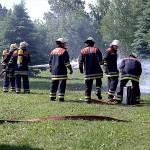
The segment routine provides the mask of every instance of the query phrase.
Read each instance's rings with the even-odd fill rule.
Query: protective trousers
[[[21,91],[21,78],[23,81],[23,87],[24,93],[30,93],[29,84],[29,80],[28,75],[17,75],[15,76],[16,82],[16,93],[20,93]]]
[[[108,99],[112,99],[115,95],[116,89],[117,89],[118,81],[118,76],[113,76],[115,77],[108,77]]]
[[[91,99],[91,94],[93,82],[94,79],[87,79],[89,80],[85,80],[85,100],[87,100]],[[97,94],[95,95],[101,95],[101,89],[102,83],[101,78],[97,78],[96,81],[96,92]]]
[[[9,90],[9,86],[11,86],[11,92],[15,92],[15,78],[13,73],[8,73],[4,76],[3,81],[3,92],[8,92]]]
[[[131,80],[133,88],[133,95],[136,100],[136,102],[140,102],[140,91],[139,82],[132,80]],[[123,89],[125,85],[126,87],[127,82],[131,79],[125,79],[120,81],[120,86],[117,93],[117,99],[122,101],[123,95]]]
[[[64,101],[65,92],[66,88],[66,79],[62,79],[64,80],[53,80],[51,81],[50,90],[50,100],[54,101],[55,99],[56,101],[56,95],[58,89],[58,100],[60,101]]]

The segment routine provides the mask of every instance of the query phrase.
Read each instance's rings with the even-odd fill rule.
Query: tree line
[[[9,49],[10,43],[19,43],[25,41],[29,43],[29,51],[31,55],[32,65],[36,65],[46,63],[48,62],[48,56],[50,52],[55,46],[55,40],[60,37],[64,37],[68,39],[68,51],[70,55],[71,59],[77,58],[81,50],[84,46],[84,40],[90,36],[91,36],[95,39],[96,45],[103,53],[105,50],[114,39],[118,39],[121,43],[120,54],[121,57],[128,55],[131,51],[137,53],[140,58],[149,58],[150,56],[150,4],[149,0],[97,0],[95,4],[89,4],[90,12],[86,12],[85,7],[85,1],[81,0],[48,0],[49,6],[49,11],[45,12],[43,20],[36,20],[32,21],[29,15],[24,1],[21,1],[20,4],[14,4],[12,8],[8,10],[5,6],[0,5],[0,49],[1,53],[4,49]]]

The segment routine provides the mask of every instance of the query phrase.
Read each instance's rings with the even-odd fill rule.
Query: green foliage
[[[8,11],[5,6],[3,7],[0,3],[0,50],[2,50],[3,52],[3,50],[8,48],[7,40],[4,38],[5,24],[5,19],[8,13],[11,13],[11,11]]]
[[[104,39],[107,43],[111,43],[114,39],[116,39],[120,40],[122,45],[121,48],[121,55],[129,54],[132,49],[131,44],[133,42],[134,38],[134,33],[137,29],[135,25],[136,25],[137,21],[137,15],[140,14],[141,6],[144,0],[143,1],[139,0],[135,1],[136,0],[121,0],[123,1],[117,0],[111,0],[110,3],[108,10],[102,21],[101,31]]]
[[[8,12],[3,22],[3,26],[1,27],[4,27],[2,37],[2,42],[3,48],[6,42],[7,44],[7,50],[11,43],[15,43],[19,44],[20,42],[25,41],[30,44],[29,45],[28,50],[29,50],[31,58],[31,65],[36,65],[49,62],[48,61],[47,50],[48,49],[44,39],[44,37],[45,39],[47,34],[44,26],[44,29],[41,23],[40,25],[36,22],[37,23],[33,23],[28,15],[27,11],[25,7],[25,4],[22,0],[21,3],[17,5],[14,5],[12,12]],[[32,70],[31,74],[37,74],[39,71]]]
[[[148,45],[150,40],[149,36],[150,28],[150,3],[149,1],[144,5],[143,6],[143,10],[141,14],[138,18],[137,32],[136,30],[135,35],[135,39],[132,45],[133,45],[136,50],[140,56],[140,57],[145,59],[146,58],[150,58],[150,49]]]
[[[121,41],[120,56],[128,55],[132,51],[137,51],[142,58],[144,58],[150,54],[149,45],[150,41],[149,30],[150,23],[149,18],[149,4],[148,0],[106,0],[97,0],[95,4],[89,4],[90,10],[89,14],[85,10],[85,1],[79,0],[48,0],[50,9],[49,12],[45,12],[44,18],[44,22],[37,20],[32,22],[28,15],[27,10],[23,1],[19,4],[13,6],[12,10],[8,10],[4,7],[0,5],[0,50],[8,49],[11,43],[18,43],[24,40],[29,43],[29,49],[31,56],[32,61],[32,65],[44,64],[48,62],[48,56],[50,52],[55,46],[55,40],[60,37],[64,37],[68,39],[67,45],[71,59],[77,58],[81,50],[84,46],[84,40],[91,36],[95,39],[96,45],[103,53],[105,49],[115,38]]]
[[[80,0],[69,0],[61,1],[59,0],[55,1],[49,0],[50,8],[50,13],[49,11],[46,15],[45,13],[46,25],[47,25],[49,30],[48,34],[47,43],[49,43],[50,46],[51,44],[51,48],[55,47],[55,45],[54,41],[59,37],[64,37],[68,39],[68,48],[71,58],[75,58],[79,56],[80,51],[84,46],[84,40],[88,38],[89,36],[93,36],[96,40],[97,47],[98,46],[100,46],[101,40],[99,35],[95,32],[96,28],[94,26],[92,19],[84,10],[84,2]]]

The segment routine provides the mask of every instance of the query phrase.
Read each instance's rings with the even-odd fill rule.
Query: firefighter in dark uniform
[[[81,50],[81,53],[79,57],[79,67],[80,73],[83,73],[83,69],[84,67],[85,77],[85,100],[87,103],[91,103],[91,94],[93,82],[94,79],[96,79],[96,94],[99,100],[102,99],[101,93],[101,89],[102,83],[101,78],[103,78],[103,72],[100,65],[101,65],[102,61],[102,54],[100,50],[96,47],[94,45],[95,43],[93,38],[91,37],[90,37],[84,42],[88,45],[86,47]]]
[[[8,92],[9,90],[9,86],[11,86],[11,92],[15,92],[15,82],[14,69],[13,67],[9,68],[8,65],[9,62],[12,55],[14,51],[18,49],[18,48],[17,44],[11,44],[10,47],[10,49],[8,53],[7,54],[7,50],[4,50],[2,56],[2,61],[3,73],[4,77],[3,82],[3,92]]]
[[[11,59],[9,63],[9,66],[14,66],[15,71],[16,87],[16,93],[20,93],[21,91],[21,78],[23,81],[23,85],[24,93],[30,93],[29,85],[28,70],[28,66],[30,62],[30,55],[27,49],[28,45],[28,42],[27,44],[24,40],[24,42],[21,42],[19,46],[19,50],[14,51],[14,53],[12,55]]]
[[[137,59],[137,55],[133,53],[131,54],[130,54],[128,58],[123,59],[119,68],[121,73],[121,77],[119,91],[118,89],[116,100],[119,102],[117,103],[121,103],[123,96],[123,87],[126,86],[127,82],[130,80],[131,80],[133,88],[133,94],[137,104],[138,103],[140,102],[140,96],[139,79],[142,72],[142,69],[140,61]]]
[[[56,94],[58,89],[58,101],[63,103],[64,99],[66,87],[67,75],[67,67],[70,71],[70,74],[74,73],[73,72],[72,67],[69,60],[69,56],[66,47],[66,40],[63,38],[59,38],[55,41],[57,45],[57,46],[50,54],[49,59],[50,71],[52,74],[52,79],[50,87],[50,99],[51,101],[55,101],[56,99]]]
[[[111,44],[111,45],[106,51],[103,56],[103,60],[104,62],[103,67],[105,74],[106,72],[106,77],[108,77],[108,99],[112,99],[115,95],[116,90],[118,83],[119,71],[117,67],[117,50],[119,46],[119,42],[118,40],[114,40]]]

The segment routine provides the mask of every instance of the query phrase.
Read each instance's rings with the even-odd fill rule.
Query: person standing
[[[67,67],[70,71],[70,74],[74,73],[73,72],[72,67],[70,63],[69,56],[66,46],[66,40],[63,38],[59,38],[55,41],[57,45],[57,47],[50,53],[49,60],[50,71],[52,74],[52,79],[50,87],[50,101],[55,101],[56,99],[56,94],[58,89],[58,101],[63,103],[64,99],[66,87],[67,75]]]
[[[3,92],[8,92],[9,90],[9,86],[11,86],[11,92],[15,92],[15,80],[14,71],[14,67],[9,68],[8,65],[9,62],[12,55],[14,51],[18,49],[18,48],[17,44],[12,44],[11,43],[10,48],[8,53],[7,50],[4,50],[2,55],[2,59],[3,75],[4,75],[3,82]]]
[[[19,49],[13,52],[12,56],[9,63],[10,68],[12,66],[14,66],[15,72],[16,88],[16,93],[18,93],[18,95],[21,91],[21,78],[23,81],[23,89],[25,94],[28,93],[30,93],[29,84],[29,79],[28,74],[29,76],[28,70],[28,66],[30,63],[30,55],[27,49],[28,45],[29,45],[28,43],[24,41],[25,42],[21,42],[19,46]]]
[[[123,59],[119,68],[120,68],[121,76],[120,85],[119,90],[118,90],[116,99],[118,103],[121,103],[123,96],[123,87],[126,86],[127,82],[130,80],[131,80],[133,88],[133,95],[136,102],[136,103],[140,103],[140,93],[139,80],[140,76],[142,73],[142,69],[141,62],[137,59],[137,55],[133,53],[132,52],[129,56],[129,57]]]
[[[120,42],[118,40],[114,40],[111,44],[110,46],[105,52],[103,56],[103,60],[104,62],[103,66],[104,72],[108,78],[108,99],[114,99],[112,98],[116,95],[115,94],[117,87],[118,83],[119,71],[117,67],[117,52],[119,45]]]
[[[83,73],[83,69],[84,67],[85,77],[85,100],[87,103],[91,103],[91,94],[93,82],[94,78],[96,81],[96,90],[95,94],[96,94],[99,100],[102,99],[101,92],[102,83],[101,78],[103,78],[103,72],[100,65],[101,65],[102,61],[102,54],[100,50],[96,47],[94,46],[95,42],[93,38],[91,37],[90,37],[84,42],[87,46],[81,50],[81,53],[79,57],[79,67],[80,73],[84,74]]]

